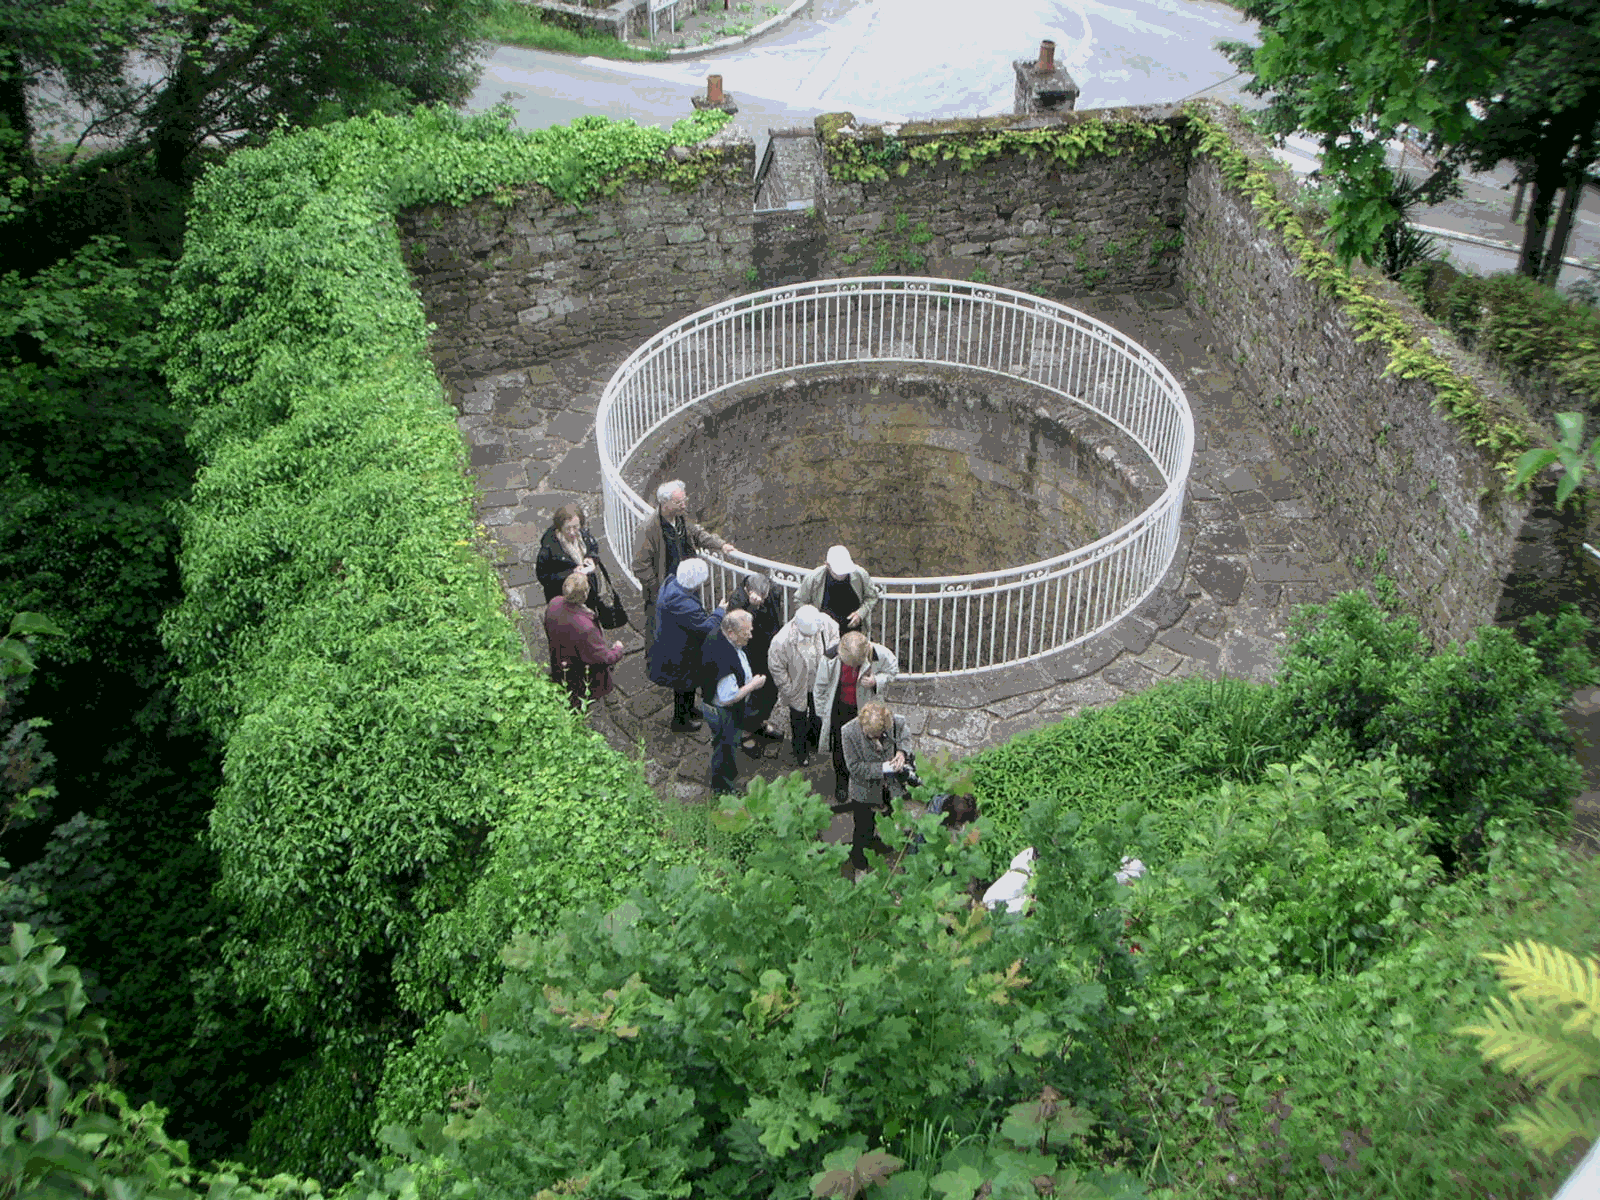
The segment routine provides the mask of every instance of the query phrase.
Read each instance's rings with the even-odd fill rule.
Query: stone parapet
[[[1462,427],[1441,412],[1433,385],[1388,374],[1389,351],[1379,340],[1357,341],[1358,332],[1343,307],[1306,278],[1295,255],[1209,160],[1199,159],[1190,172],[1184,219],[1184,250],[1178,273],[1189,307],[1213,329],[1218,353],[1240,364],[1259,420],[1281,444],[1310,485],[1306,494],[1337,539],[1341,555],[1360,575],[1381,572],[1395,581],[1404,603],[1437,643],[1464,638],[1493,617],[1528,504],[1507,494],[1491,456],[1464,437]],[[1372,282],[1420,334],[1444,338],[1397,290]],[[1265,156],[1241,130],[1240,145]],[[1495,382],[1480,377],[1479,386],[1493,395]]]

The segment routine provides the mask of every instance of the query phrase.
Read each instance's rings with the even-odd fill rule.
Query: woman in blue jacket
[[[701,650],[707,635],[718,626],[722,612],[708,613],[697,594],[709,576],[709,568],[703,559],[691,556],[679,564],[674,577],[670,577],[662,584],[655,608],[656,626],[646,661],[647,675],[652,682],[674,691],[674,709],[670,729],[675,732],[698,731],[704,725],[695,708],[695,692],[701,665]]]

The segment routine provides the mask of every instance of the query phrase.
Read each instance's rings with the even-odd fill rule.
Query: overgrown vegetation
[[[1402,379],[1423,379],[1435,390],[1438,405],[1460,425],[1473,443],[1493,456],[1509,479],[1514,457],[1526,449],[1540,435],[1523,414],[1506,411],[1460,374],[1417,333],[1398,311],[1345,269],[1279,193],[1279,183],[1238,147],[1221,115],[1197,104],[1185,108],[1197,131],[1196,152],[1212,161],[1231,185],[1250,202],[1264,224],[1277,231],[1300,264],[1300,274],[1340,304],[1362,340],[1375,339],[1390,353],[1386,373]]]
[[[1600,408],[1600,309],[1565,298],[1553,289],[1522,276],[1510,274],[1479,276],[1458,272],[1445,263],[1431,262],[1409,276],[1406,288],[1431,316],[1449,328],[1465,345],[1508,367],[1554,383],[1556,387]]]
[[[518,0],[489,0],[480,27],[481,36],[487,41],[565,54],[600,57],[625,61],[660,61],[666,58],[665,50],[636,47],[611,37],[581,33],[544,20],[538,10]]]
[[[182,668],[183,703],[224,746],[223,774],[209,825],[220,868],[219,892],[238,913],[224,949],[233,986],[307,1043],[308,1055],[274,1098],[272,1120],[304,1152],[277,1165],[335,1178],[368,1121],[351,1114],[375,1103],[384,1050],[445,1009],[479,1001],[499,980],[493,951],[517,929],[540,928],[576,903],[618,895],[635,869],[673,857],[636,769],[578,723],[523,652],[473,523],[472,491],[453,417],[426,354],[424,323],[388,217],[398,205],[453,201],[533,181],[572,201],[613,189],[640,172],[683,173],[661,151],[718,127],[724,115],[700,116],[669,131],[595,121],[521,136],[496,117],[469,120],[425,110],[406,120],[374,116],[240,152],[200,184],[167,309],[166,375],[204,473],[179,514],[183,600],[168,613],[164,637]]]
[[[831,814],[795,775],[705,818],[731,852],[713,870],[665,860],[630,875],[627,898],[566,902],[559,914],[520,913],[506,926],[502,961],[463,1012],[442,1008],[413,1049],[392,1048],[385,1078],[383,1154],[363,1166],[344,1196],[785,1196],[1178,1198],[1433,1198],[1445,1185],[1476,1195],[1544,1197],[1574,1163],[1565,1138],[1527,1149],[1494,1128],[1526,1093],[1481,1063],[1469,1042],[1496,987],[1485,953],[1530,938],[1572,955],[1600,940],[1600,865],[1573,857],[1558,841],[1572,776],[1544,722],[1589,673],[1571,617],[1534,624],[1524,645],[1491,628],[1463,647],[1428,652],[1411,623],[1354,592],[1303,616],[1277,685],[1190,679],[1061,723],[970,762],[986,818],[953,839],[932,818],[886,834],[898,865],[854,881],[840,872],[844,849],[815,841]],[[155,1113],[111,1106],[103,1129],[119,1170],[170,1180],[181,1197],[211,1177],[185,1169]],[[969,899],[1024,843],[1038,849],[1031,915],[988,914]],[[1504,1058],[1549,1023],[1514,1005],[1492,1024],[1490,1051]],[[351,1059],[325,1052],[307,1086],[349,1114]],[[1564,970],[1561,1003],[1591,1003],[1585,974]],[[1408,745],[1424,726],[1431,756],[1458,767],[1447,782]],[[1121,887],[1114,872],[1130,853],[1147,863],[1146,877]],[[283,1176],[238,1186],[285,1193],[310,1186]],[[1556,1114],[1592,1137],[1591,1105]]]

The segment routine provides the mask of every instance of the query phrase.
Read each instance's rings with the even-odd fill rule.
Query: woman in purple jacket
[[[544,613],[544,625],[550,650],[551,678],[565,687],[572,707],[581,712],[585,699],[594,702],[603,699],[613,688],[610,668],[622,657],[623,643],[619,640],[607,647],[593,613],[585,605],[589,589],[589,576],[573,570],[565,577],[560,595],[551,600]]]

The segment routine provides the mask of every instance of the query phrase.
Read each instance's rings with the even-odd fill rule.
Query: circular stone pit
[[[1107,421],[1025,383],[954,367],[816,368],[736,386],[690,410],[652,434],[631,459],[625,478],[646,497],[661,480],[683,478],[707,527],[734,531],[742,550],[781,562],[810,566],[821,561],[828,546],[841,542],[878,577],[962,576],[1045,559],[1093,542],[1130,521],[1159,497],[1163,483],[1153,464],[1131,439]]]

